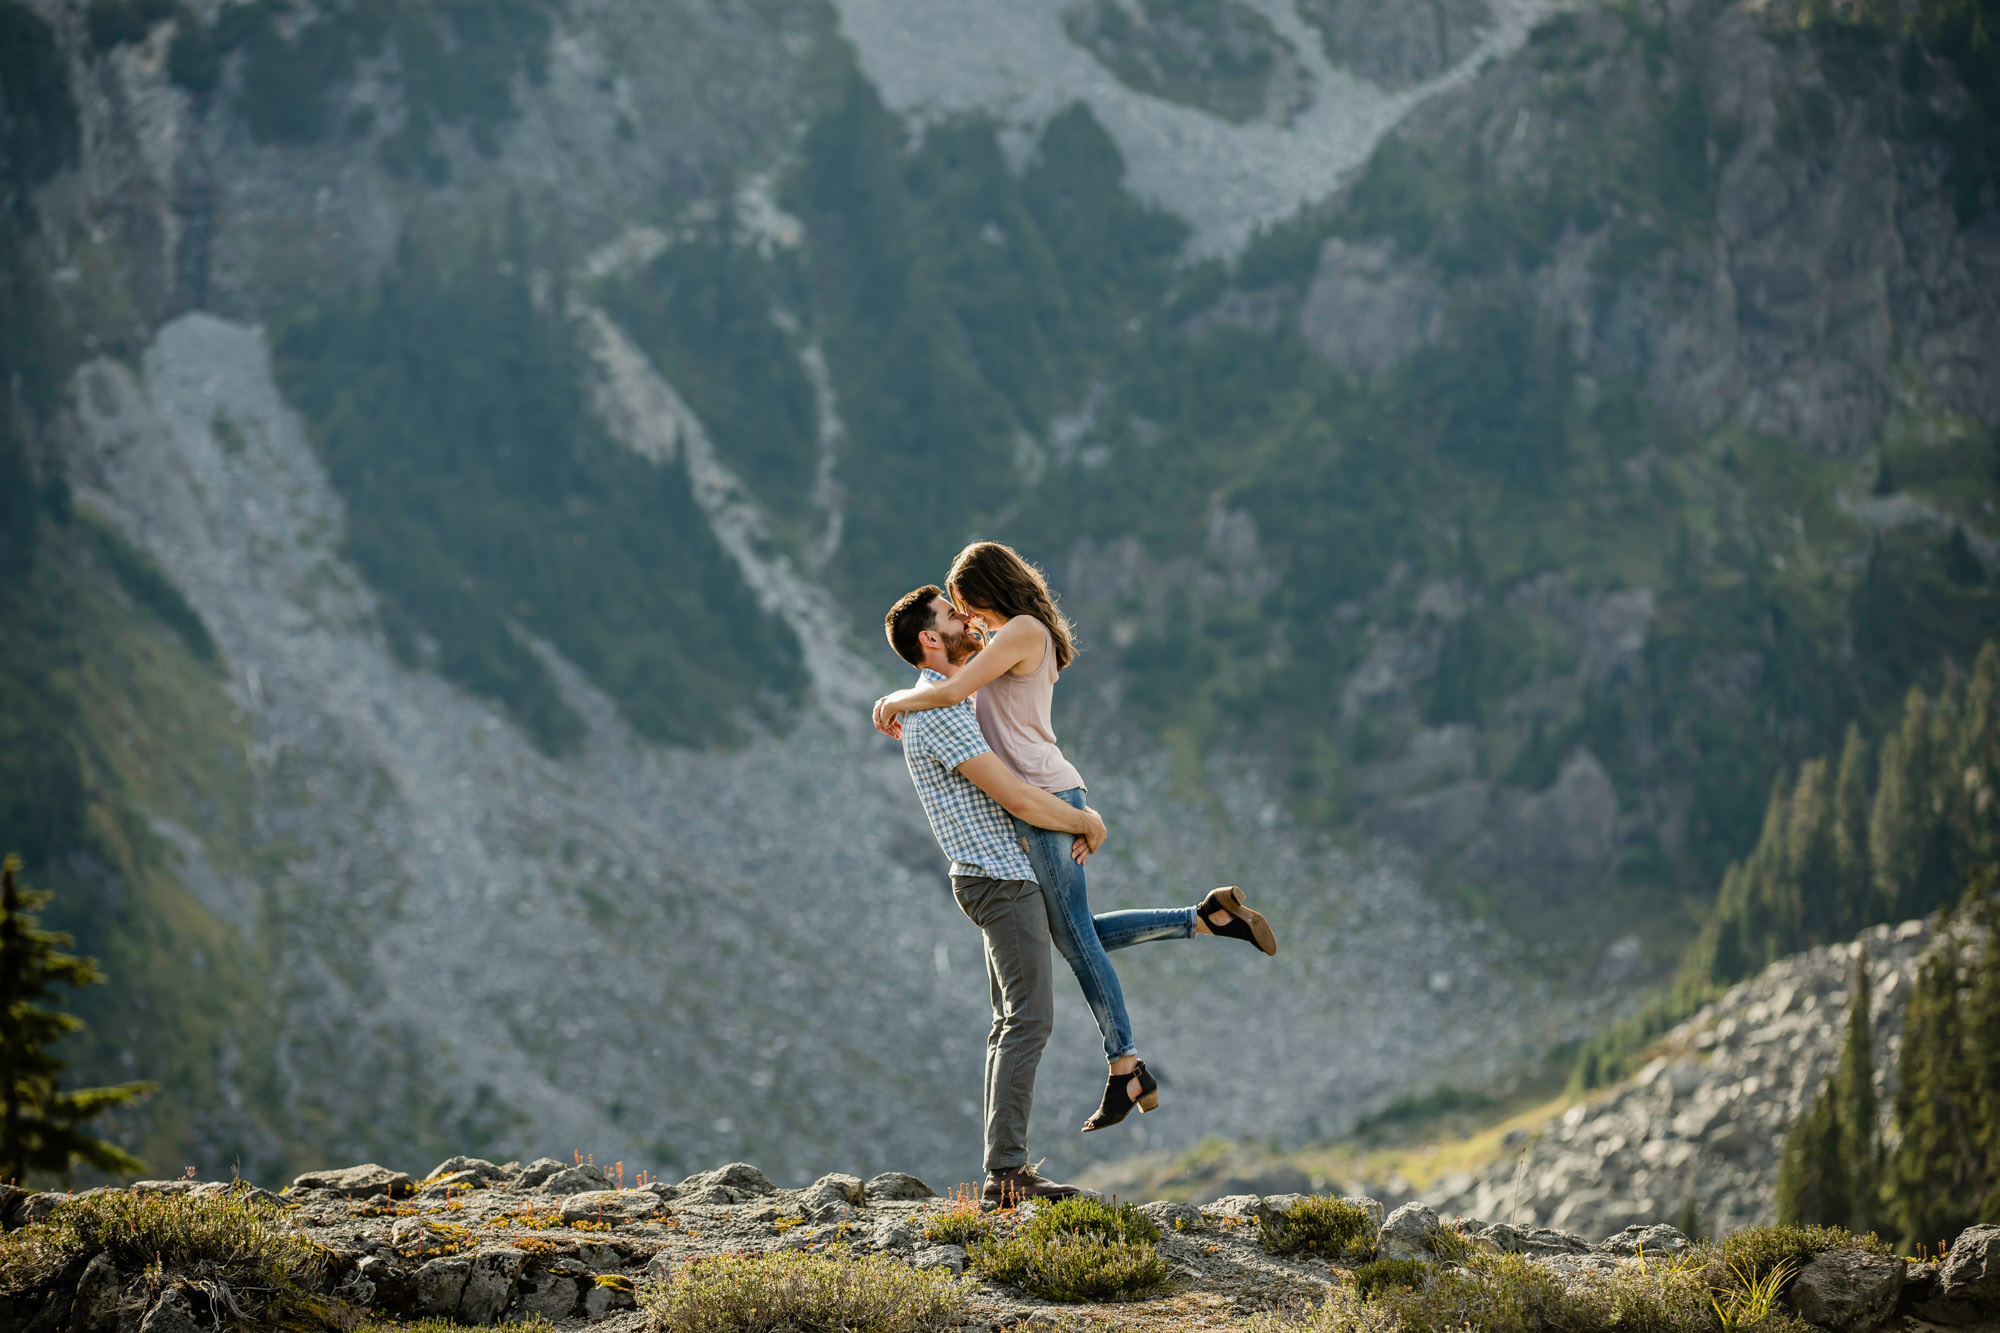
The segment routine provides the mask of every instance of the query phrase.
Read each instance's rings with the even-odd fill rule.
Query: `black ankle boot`
[[[1140,1060],[1132,1071],[1120,1074],[1109,1074],[1100,1107],[1083,1125],[1083,1132],[1091,1132],[1115,1125],[1123,1121],[1135,1107],[1143,1114],[1157,1108],[1159,1098],[1157,1081]],[[1129,1085],[1136,1080],[1140,1085],[1140,1095],[1135,1099],[1129,1095]]]
[[[1267,955],[1275,955],[1275,934],[1263,915],[1244,905],[1239,888],[1231,886],[1212,890],[1197,908],[1197,912],[1209,931],[1215,935],[1250,942]],[[1228,920],[1219,924],[1211,918],[1217,912],[1227,913]]]

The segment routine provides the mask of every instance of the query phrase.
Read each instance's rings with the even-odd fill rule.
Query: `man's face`
[[[933,629],[938,635],[947,661],[954,666],[961,665],[978,652],[981,646],[971,633],[968,622],[959,616],[948,600],[936,596],[932,601]]]

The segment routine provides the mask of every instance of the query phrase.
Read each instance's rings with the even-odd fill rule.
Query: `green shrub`
[[[1860,1237],[1840,1227],[1778,1225],[1744,1228],[1714,1243],[1708,1250],[1710,1257],[1704,1272],[1711,1286],[1727,1290],[1736,1278],[1753,1282],[1786,1265],[1795,1271],[1823,1252],[1848,1249],[1884,1256],[1893,1253],[1890,1245],[1872,1233]]]
[[[1152,1243],[1106,1240],[1090,1235],[1064,1234],[1041,1238],[1025,1232],[1010,1238],[991,1237],[968,1252],[973,1269],[985,1280],[1013,1286],[1038,1299],[1066,1303],[1138,1299],[1155,1291],[1168,1280],[1169,1268]]]
[[[938,1270],[918,1272],[888,1258],[851,1255],[843,1249],[824,1255],[784,1252],[750,1255],[726,1254],[688,1262],[676,1272],[672,1285],[643,1287],[638,1298],[659,1326],[679,1333],[757,1333],[784,1328],[843,1330],[847,1333],[919,1333],[953,1326],[967,1303],[970,1284]]]
[[[1087,1197],[1072,1197],[1039,1207],[1023,1229],[1023,1234],[1041,1238],[1051,1238],[1061,1235],[1084,1235],[1110,1241],[1152,1244],[1160,1238],[1159,1227],[1133,1204],[1113,1205]]]
[[[1373,1252],[1374,1222],[1368,1210],[1355,1202],[1328,1196],[1302,1198],[1287,1206],[1276,1219],[1259,1219],[1263,1246],[1273,1254],[1288,1255],[1303,1252],[1330,1258],[1366,1257]]]
[[[1016,1287],[1040,1299],[1067,1303],[1135,1299],[1153,1292],[1167,1280],[1169,1269],[1156,1248],[1160,1229],[1132,1204],[1113,1206],[1102,1201],[1078,1197],[1040,1206],[1014,1236],[990,1235],[969,1251],[969,1263],[982,1278]]]
[[[1424,1285],[1432,1271],[1432,1266],[1415,1259],[1377,1259],[1354,1270],[1357,1291],[1363,1300],[1372,1300],[1391,1290],[1416,1288]]]
[[[232,1195],[199,1198],[109,1191],[87,1195],[58,1206],[46,1222],[0,1236],[0,1292],[27,1293],[53,1280],[68,1267],[106,1252],[125,1273],[141,1273],[155,1291],[177,1284],[198,1287],[215,1310],[228,1312],[238,1322],[325,1327],[344,1309],[314,1292],[326,1272],[331,1252],[291,1228],[273,1206]]]

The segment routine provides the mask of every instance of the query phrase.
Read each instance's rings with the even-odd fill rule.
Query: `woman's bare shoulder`
[[[1030,675],[1038,671],[1053,641],[1049,629],[1034,615],[1023,614],[1012,617],[994,637],[992,646],[1005,648],[1007,655],[1018,659],[1008,670],[1009,674]]]

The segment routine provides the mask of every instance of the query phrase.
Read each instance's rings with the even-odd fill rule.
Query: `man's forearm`
[[[1089,824],[1084,811],[1072,806],[1040,788],[1021,782],[1012,800],[997,797],[1007,812],[1035,827],[1078,835],[1088,832]]]

